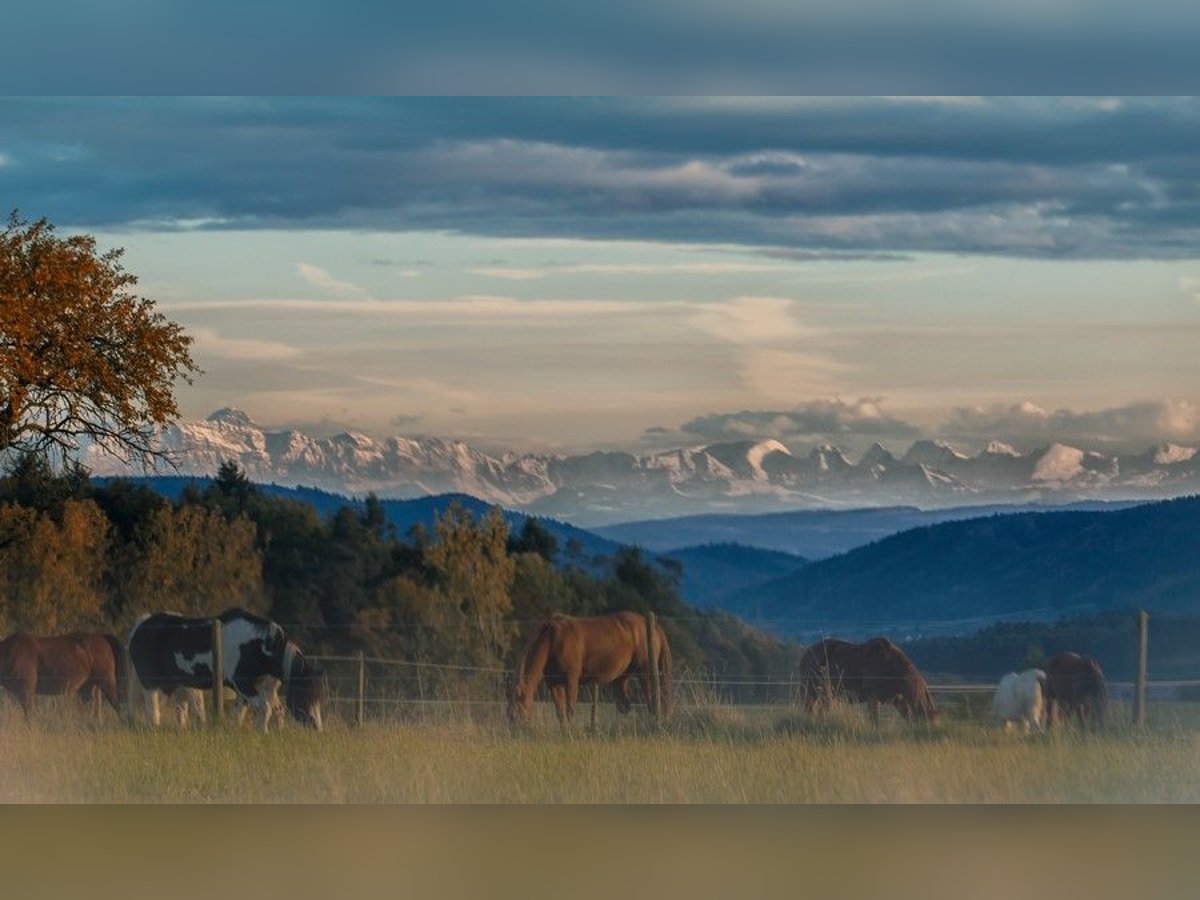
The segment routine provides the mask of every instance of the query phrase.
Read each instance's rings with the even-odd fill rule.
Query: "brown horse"
[[[1107,683],[1099,665],[1093,658],[1070,652],[1056,654],[1046,665],[1045,693],[1048,710],[1048,721],[1053,724],[1060,708],[1069,720],[1074,713],[1081,727],[1086,727],[1089,721],[1102,725],[1108,698]]]
[[[27,721],[32,712],[36,695],[58,695],[76,693],[85,704],[91,700],[97,690],[119,713],[127,675],[123,646],[114,635],[81,632],[60,636],[38,637],[18,631],[0,642],[0,681],[18,699]]]
[[[512,722],[528,721],[537,687],[544,679],[548,684],[560,724],[565,727],[573,722],[580,685],[613,685],[618,712],[627,713],[632,707],[628,680],[636,674],[642,686],[643,699],[649,704],[649,687],[647,683],[646,618],[628,610],[595,617],[575,617],[557,614],[540,627],[524,651],[512,683],[508,706],[508,717]],[[672,659],[668,642],[661,626],[656,624],[655,646],[660,676],[663,713],[668,713],[670,708]]]
[[[926,682],[917,669],[897,646],[885,638],[877,637],[860,644],[837,639],[825,639],[813,645],[805,652],[800,664],[801,697],[808,713],[819,707],[828,708],[835,697],[857,703],[869,703],[872,722],[878,725],[880,705],[886,703],[894,705],[908,721],[915,718],[936,722],[942,713],[934,704]]]

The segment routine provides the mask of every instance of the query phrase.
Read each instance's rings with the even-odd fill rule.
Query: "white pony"
[[[1003,726],[1006,731],[1013,725],[1020,726],[1027,735],[1031,730],[1043,731],[1046,712],[1044,690],[1046,673],[1039,669],[1030,669],[1020,673],[1009,673],[1002,678],[996,690],[993,705],[993,713],[996,723]]]

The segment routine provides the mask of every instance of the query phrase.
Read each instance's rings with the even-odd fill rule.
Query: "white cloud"
[[[549,274],[549,270],[535,269],[527,269],[500,267],[486,267],[467,270],[469,274],[480,275],[493,278],[518,281],[525,280],[534,280],[542,278]]]
[[[1178,287],[1180,291],[1191,295],[1193,302],[1200,306],[1200,278],[1187,276],[1183,276],[1178,279]]]
[[[1029,400],[1009,405],[1000,404],[956,408],[938,429],[939,433],[951,437],[980,441],[996,438],[1029,445],[1054,441],[1072,441],[1089,445],[1118,445],[1132,447],[1163,440],[1200,440],[1200,409],[1189,400],[1166,398],[1157,401],[1144,401],[1096,410],[1082,411],[1063,408],[1050,412]]]
[[[827,355],[817,340],[823,333],[803,325],[794,315],[794,301],[788,298],[764,296],[741,296],[724,303],[699,305],[689,322],[700,330],[737,346],[740,351],[739,377],[742,383],[757,398],[780,402],[794,401],[798,395],[834,393],[837,387],[832,378],[852,368]]]
[[[202,358],[207,356],[226,360],[245,361],[278,361],[292,359],[301,356],[301,350],[285,343],[267,340],[228,337],[211,328],[192,328],[188,331],[194,339],[197,355]]]
[[[304,280],[321,289],[340,296],[353,296],[362,297],[366,296],[367,292],[355,284],[337,279],[323,268],[303,261],[296,264],[297,271]]]

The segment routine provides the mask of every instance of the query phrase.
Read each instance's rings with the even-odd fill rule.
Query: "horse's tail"
[[[660,645],[658,657],[662,710],[663,717],[669,715],[672,707],[673,697],[673,660],[669,642],[660,624],[657,629],[660,640]]]
[[[128,690],[129,666],[125,645],[114,635],[106,633],[103,636],[110,648],[113,655],[115,684],[118,700],[117,707],[119,711],[129,695]],[[125,712],[132,718],[132,708]]]

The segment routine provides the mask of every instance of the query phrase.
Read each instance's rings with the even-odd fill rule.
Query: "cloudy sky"
[[[1107,448],[1200,440],[1200,103],[1188,100],[983,100],[974,98],[570,100],[396,100],[0,100],[0,194],[6,204],[123,247],[144,292],[193,334],[204,377],[180,394],[188,417],[235,404],[264,424],[464,436],[485,445],[561,449],[662,447],[742,436],[774,436],[800,447],[829,439],[856,448],[877,440],[900,450],[919,435],[941,436],[969,448],[994,437],[1028,447],[1058,439]]]

